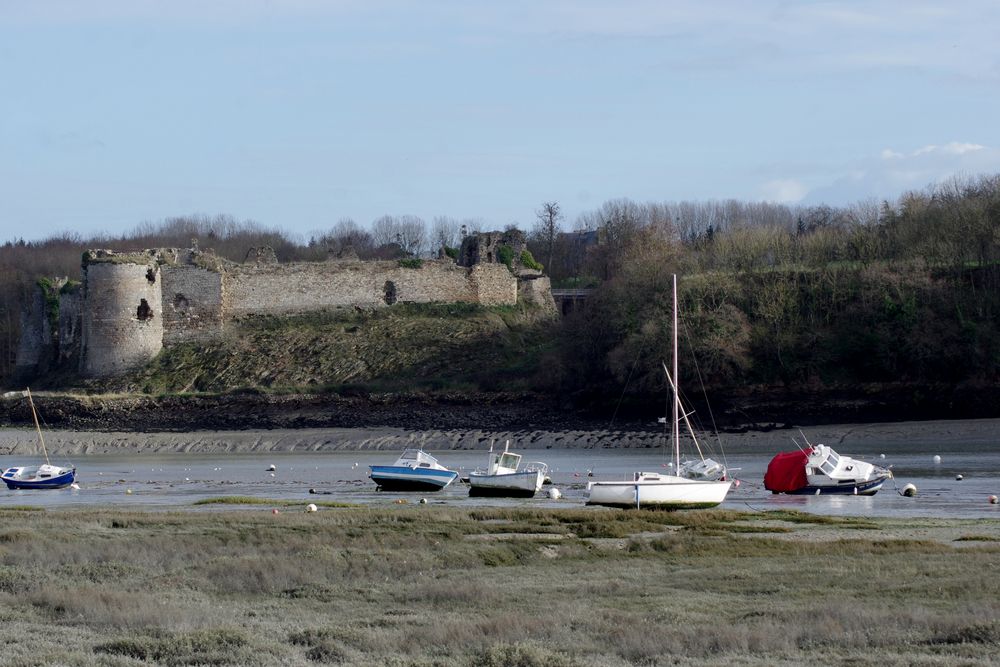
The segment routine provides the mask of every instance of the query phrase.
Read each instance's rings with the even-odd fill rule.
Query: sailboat
[[[45,458],[45,464],[12,467],[4,470],[0,477],[9,489],[57,489],[67,487],[75,481],[76,467],[63,467],[52,465],[49,459],[40,427],[38,416],[31,396],[30,389],[26,389],[24,395],[28,398],[41,447]]]
[[[727,480],[724,467],[710,459],[682,464],[680,452],[680,421],[684,421],[693,438],[695,433],[688,419],[689,414],[681,410],[678,376],[678,317],[677,278],[673,275],[673,329],[672,372],[663,366],[673,393],[671,438],[673,450],[673,466],[677,474],[667,475],[656,472],[635,472],[631,480],[615,481],[596,481],[588,484],[586,504],[591,505],[631,508],[692,509],[714,507],[723,502],[731,487],[732,482]]]

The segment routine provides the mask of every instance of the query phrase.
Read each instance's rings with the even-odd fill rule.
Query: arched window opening
[[[141,299],[138,307],[137,308],[137,319],[141,321],[146,321],[152,319],[153,315],[153,312],[146,299]]]
[[[397,300],[397,290],[395,284],[391,281],[386,281],[383,290],[384,294],[383,299],[387,305],[393,305]]]

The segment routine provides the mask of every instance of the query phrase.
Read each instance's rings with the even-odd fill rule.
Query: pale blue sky
[[[40,238],[65,230],[123,232],[138,223],[189,214],[226,214],[305,235],[348,216],[365,225],[384,213],[483,219],[485,227],[530,226],[542,201],[559,201],[571,226],[577,215],[619,196],[642,202],[723,199],[844,204],[872,196],[891,199],[950,176],[1000,172],[1000,4],[994,0],[830,2],[737,1],[508,1],[504,2],[259,0],[0,0],[0,239]]]

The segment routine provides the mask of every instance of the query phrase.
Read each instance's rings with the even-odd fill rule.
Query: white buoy
[[[881,459],[885,459],[886,458],[884,453],[883,453],[879,455],[880,460]]]
[[[129,488],[125,490],[126,495],[130,495],[133,493],[132,489]]]
[[[911,483],[907,483],[902,489],[901,494],[906,497],[913,497],[917,495],[917,489],[915,485]]]
[[[276,466],[273,464],[272,464],[266,469],[269,471],[274,471],[276,470]]]
[[[957,482],[958,481],[962,481],[963,479],[963,475],[961,474],[957,474],[955,478]]]
[[[558,500],[562,495],[558,488],[552,488],[548,490],[548,497],[553,500]]]
[[[998,504],[998,497],[995,495],[990,495],[988,499],[990,504]]]
[[[934,455],[933,460],[933,461],[935,464],[939,464],[941,463],[941,459],[940,455]]]
[[[419,500],[419,504],[425,505],[428,502],[426,498],[422,498]]]
[[[311,503],[307,505],[306,510],[308,512],[317,512],[318,508],[315,504]]]

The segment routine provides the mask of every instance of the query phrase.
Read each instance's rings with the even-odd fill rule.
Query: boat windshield
[[[498,466],[506,468],[515,469],[518,467],[521,456],[517,454],[505,453],[500,456]]]
[[[821,470],[828,475],[832,474],[839,464],[839,455],[831,450],[829,455],[825,461],[820,466]]]

